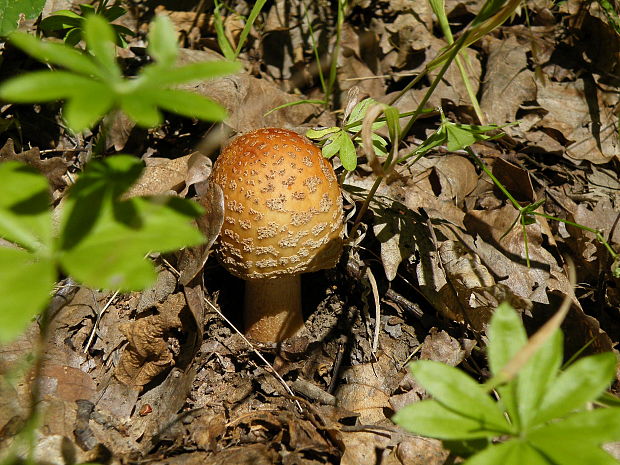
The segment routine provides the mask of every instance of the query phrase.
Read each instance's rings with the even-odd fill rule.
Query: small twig
[[[295,397],[295,395],[284,379],[281,376],[265,358],[255,347],[235,326],[220,310],[207,299],[205,297],[204,301],[238,334],[267,367],[269,372],[280,382],[291,397]],[[294,400],[299,412],[303,412],[301,405],[297,400]]]
[[[366,268],[366,275],[370,283],[374,299],[375,309],[375,324],[372,347],[372,353],[376,358],[376,353],[378,349],[379,338],[380,332],[380,319],[381,315],[380,308],[380,301],[377,283],[372,272],[370,268]]]
[[[93,340],[99,323],[104,312],[108,309],[112,302],[120,292],[118,289],[110,298],[106,303],[102,309],[97,314],[97,316],[85,348],[83,352],[87,353],[91,345]]]

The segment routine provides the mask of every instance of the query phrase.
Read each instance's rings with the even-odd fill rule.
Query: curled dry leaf
[[[156,158],[148,158],[146,162],[146,166],[137,182],[125,193],[125,197],[145,196],[149,196],[165,194],[171,191],[180,191],[188,176],[188,164],[193,154],[174,159]]]
[[[61,157],[55,157],[43,160],[41,159],[39,149],[35,147],[28,150],[20,152],[19,154],[15,152],[14,141],[9,138],[0,150],[0,162],[7,161],[21,161],[31,166],[39,171],[46,176],[54,189],[63,188],[66,184],[63,178],[69,164]]]
[[[478,177],[475,167],[467,158],[457,155],[447,155],[439,158],[433,169],[430,180],[433,186],[433,190],[441,199],[448,200],[453,200],[458,204],[470,193],[477,187]]]
[[[172,294],[161,304],[155,305],[160,313],[146,317],[129,324],[122,325],[121,330],[127,339],[128,343],[115,370],[114,376],[121,382],[130,386],[143,386],[147,384],[154,378],[175,364],[174,357],[165,337],[170,331],[181,327],[180,312],[185,306],[185,299],[183,294]]]

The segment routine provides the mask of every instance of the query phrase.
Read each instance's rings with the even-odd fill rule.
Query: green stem
[[[353,225],[349,234],[349,241],[353,239],[356,231],[361,223],[364,216],[368,209],[373,197],[380,185],[383,180],[384,176],[377,176],[374,183],[365,199],[363,204],[360,208]]]
[[[486,174],[490,177],[493,182],[506,196],[511,202],[515,208],[521,213],[523,209],[510,193],[492,173],[488,168],[469,146],[465,149],[468,153]]]

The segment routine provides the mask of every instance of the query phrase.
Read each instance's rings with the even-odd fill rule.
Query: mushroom
[[[342,250],[343,214],[341,191],[331,164],[322,155],[321,150],[304,137],[290,130],[275,128],[262,128],[237,137],[224,147],[213,168],[213,179],[224,191],[225,216],[216,253],[219,260],[228,271],[245,281],[244,322],[247,336],[261,342],[278,342],[293,335],[304,326],[301,304],[300,274],[335,267]]]

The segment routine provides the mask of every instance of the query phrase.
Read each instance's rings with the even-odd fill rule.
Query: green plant
[[[556,329],[529,357],[521,361],[520,369],[514,378],[505,374],[506,367],[523,352],[528,342],[522,322],[516,312],[505,303],[496,310],[489,327],[488,360],[493,378],[483,386],[457,368],[431,361],[419,361],[411,364],[412,374],[434,398],[405,406],[393,418],[395,422],[411,432],[443,440],[448,448],[467,459],[464,463],[468,465],[498,464],[505,465],[549,465],[618,464],[613,458],[599,447],[603,443],[620,440],[620,408],[588,408],[606,389],[615,375],[616,357],[612,352],[582,358],[562,372],[562,333]],[[493,388],[495,396],[488,394]]]
[[[21,17],[30,20],[37,18],[41,13],[45,4],[45,0],[23,0],[19,1],[5,0],[0,0],[0,37],[5,37],[17,29]]]
[[[142,170],[142,161],[127,155],[119,155],[90,163],[69,192],[61,212],[58,224],[54,224],[50,203],[49,189],[46,178],[20,162],[7,162],[0,165],[0,235],[5,241],[0,246],[0,293],[4,296],[0,303],[0,343],[7,342],[17,336],[34,316],[43,309],[49,298],[52,287],[61,270],[81,282],[94,288],[129,290],[145,288],[155,279],[154,266],[144,257],[149,253],[166,252],[201,243],[204,237],[190,222],[203,211],[198,205],[188,200],[173,197],[151,198],[136,197],[123,199],[122,194],[136,181]]]
[[[223,54],[227,59],[232,60],[237,59],[246,41],[250,31],[260,12],[267,0],[259,0],[255,2],[249,16],[239,37],[238,43],[236,47],[230,42],[225,33],[224,28],[224,20],[220,11],[222,6],[219,0],[214,0],[214,24],[216,31],[218,44]]]
[[[55,12],[41,21],[40,26],[41,30],[48,34],[58,31],[60,31],[64,40],[68,45],[75,46],[78,42],[84,38],[84,30],[85,18],[89,15],[97,14],[101,16],[111,23],[126,13],[128,11],[116,4],[108,6],[109,0],[101,0],[96,8],[89,4],[79,4],[80,15],[70,10],[59,10]],[[133,36],[134,34],[131,30],[121,25],[115,24],[111,24],[115,35],[116,44],[123,47],[127,47],[126,36]]]
[[[136,78],[130,79],[124,78],[116,61],[114,31],[107,21],[99,15],[89,15],[84,21],[84,33],[88,54],[81,53],[68,45],[42,41],[26,33],[13,33],[10,38],[13,44],[41,61],[62,67],[67,70],[49,70],[32,72],[8,80],[0,86],[0,98],[17,103],[36,103],[60,100],[65,100],[63,116],[70,128],[77,131],[93,126],[107,113],[115,109],[120,109],[141,126],[150,127],[159,125],[162,120],[160,109],[170,111],[184,116],[219,122],[226,116],[225,110],[218,104],[204,97],[173,87],[186,82],[212,78],[232,73],[239,69],[239,64],[230,62],[201,62],[175,68],[178,51],[174,29],[168,17],[159,16],[153,21],[149,35],[148,53],[156,61],[144,67]]]

